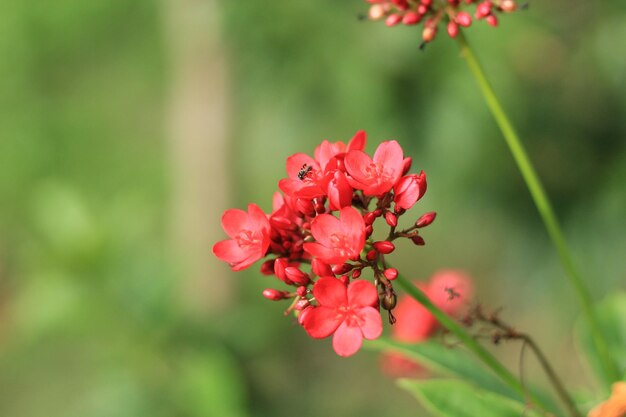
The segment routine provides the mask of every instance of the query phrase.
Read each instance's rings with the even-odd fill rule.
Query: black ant
[[[448,293],[448,300],[452,300],[461,296],[462,295],[455,291],[453,287],[445,287],[444,291],[447,293]]]
[[[300,180],[303,181],[311,171],[313,168],[312,166],[308,165],[306,164],[307,163],[303,164],[299,171],[297,175]]]

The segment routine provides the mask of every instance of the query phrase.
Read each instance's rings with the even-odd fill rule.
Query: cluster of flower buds
[[[428,282],[418,281],[413,283],[425,293],[434,305],[453,318],[462,319],[470,309],[473,295],[473,282],[470,276],[461,270],[441,270],[432,275]],[[404,343],[419,343],[431,338],[440,328],[439,322],[426,308],[411,297],[403,296],[399,300],[394,313],[397,319],[397,324],[392,329],[391,338]],[[381,367],[383,372],[392,377],[412,377],[424,375],[425,371],[420,364],[398,353],[391,352],[383,354],[381,361]]]
[[[323,141],[315,150],[314,157],[301,153],[289,156],[286,166],[288,177],[279,181],[280,192],[274,194],[272,212],[267,216],[256,204],[250,204],[247,211],[232,209],[226,211],[222,218],[223,229],[230,238],[214,245],[213,252],[220,259],[230,264],[234,271],[245,269],[258,260],[269,257],[261,266],[262,274],[271,275],[294,289],[288,290],[269,288],[262,293],[268,300],[290,300],[286,313],[294,312],[307,333],[314,338],[324,338],[333,335],[333,348],[340,356],[348,356],[358,352],[363,338],[376,339],[382,332],[381,308],[389,312],[389,322],[395,321],[392,312],[397,300],[392,281],[398,277],[398,271],[386,263],[385,256],[395,251],[394,241],[401,238],[412,241],[416,245],[425,245],[418,231],[435,221],[435,213],[425,213],[405,229],[398,229],[398,219],[424,195],[427,186],[424,172],[410,174],[411,161],[396,141],[381,142],[372,157],[364,152],[367,136],[360,130],[348,143]],[[384,227],[384,239],[376,241],[373,237],[374,228]],[[372,281],[364,280],[366,271],[371,271]]]
[[[518,5],[515,0],[485,0],[481,1],[473,0],[366,0],[371,4],[368,15],[370,20],[384,20],[386,25],[390,27],[400,24],[409,25],[416,25],[423,21],[424,25],[422,33],[423,46],[435,38],[439,24],[443,21],[447,28],[447,34],[454,39],[459,33],[459,27],[470,27],[473,19],[469,11],[469,6],[475,6],[474,16],[475,20],[485,20],[487,24],[496,27],[498,23],[497,13],[509,13],[518,10]]]

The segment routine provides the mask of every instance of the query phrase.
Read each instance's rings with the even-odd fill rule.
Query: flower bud
[[[430,42],[435,38],[436,32],[436,27],[430,26],[426,26],[423,31],[422,34],[422,38],[424,42]]]
[[[402,23],[406,25],[414,25],[420,22],[423,16],[423,15],[420,14],[415,12],[408,12],[403,16],[402,21]]]
[[[430,6],[432,4],[432,0],[420,0],[420,3],[425,6]]]
[[[355,279],[359,278],[361,275],[361,269],[356,269],[352,271],[352,278]]]
[[[368,15],[370,20],[379,20],[383,18],[385,14],[385,10],[383,6],[380,4],[375,4],[370,7]]]
[[[370,237],[373,232],[373,228],[372,225],[367,225],[365,229],[366,235],[366,237]]]
[[[503,0],[500,5],[501,10],[505,12],[512,12],[516,10],[517,9],[517,5],[515,1],[513,0]]]
[[[412,165],[412,158],[410,157],[406,157],[403,161],[403,168],[402,175],[406,175],[410,169]]]
[[[398,272],[396,268],[388,268],[384,270],[383,274],[388,280],[392,281],[396,279],[398,275]]]
[[[411,238],[412,242],[416,245],[421,246],[425,245],[425,241],[424,240],[421,236],[417,235]]]
[[[450,21],[447,26],[447,30],[448,34],[451,38],[455,38],[458,34],[459,30],[457,23],[453,21]]]
[[[391,310],[396,306],[397,302],[397,297],[395,293],[391,292],[392,293],[388,293],[384,294],[381,300],[382,307],[386,310]]]
[[[301,297],[305,297],[307,293],[307,288],[304,286],[299,286],[296,291],[297,295]]]
[[[491,1],[487,0],[479,4],[476,9],[476,18],[480,19],[486,17],[491,14],[491,9],[492,5]]]
[[[285,292],[274,289],[268,288],[263,291],[262,294],[265,298],[274,301],[278,301],[284,299],[286,294]]]
[[[458,12],[456,16],[455,20],[459,25],[463,27],[467,27],[471,26],[472,20],[472,19],[471,15],[466,12]]]
[[[418,14],[422,15],[422,16],[426,14],[428,11],[429,6],[422,4],[420,4],[417,9]]]
[[[310,303],[308,299],[302,299],[298,301],[297,301],[294,307],[295,310],[300,311],[304,310],[306,307],[310,306]]]
[[[342,275],[352,270],[353,266],[347,263],[343,263],[345,264],[341,264],[335,265],[331,268],[333,273],[336,275]]]
[[[383,254],[388,254],[394,251],[395,250],[395,246],[392,242],[388,241],[378,241],[373,243],[373,246],[375,250]]]
[[[368,212],[363,215],[363,218],[366,226],[369,225],[373,224],[375,220],[377,217],[374,212]]]
[[[403,18],[399,15],[394,13],[394,14],[389,15],[385,21],[385,23],[388,27],[392,27],[398,24],[402,19]]]
[[[306,215],[313,216],[316,214],[314,206],[311,200],[309,200],[298,198],[296,201],[296,207],[298,211]]]
[[[274,275],[274,264],[275,260],[274,259],[270,259],[270,260],[265,261],[261,266],[260,270],[263,275]]]
[[[378,252],[375,250],[370,250],[366,255],[366,259],[370,261],[374,261],[377,257],[378,256]]]
[[[496,16],[492,14],[489,14],[485,19],[488,24],[493,27],[497,27],[498,25],[498,20]]]
[[[416,222],[415,225],[417,228],[421,228],[425,227],[429,225],[435,220],[436,216],[436,212],[428,212],[420,217]]]
[[[285,267],[285,275],[288,280],[295,284],[302,285],[307,285],[309,282],[309,278],[307,274],[306,274],[296,267]]]
[[[397,217],[396,215],[391,212],[386,212],[385,217],[385,219],[388,225],[392,227],[396,227],[398,222]]]

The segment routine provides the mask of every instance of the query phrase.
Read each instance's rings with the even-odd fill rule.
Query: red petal
[[[358,150],[362,151],[365,149],[366,141],[366,132],[362,130],[358,130],[348,144],[347,149],[348,152],[352,150]]]
[[[331,241],[331,235],[339,233],[342,229],[340,220],[329,214],[321,214],[312,221],[311,227],[311,231],[316,241],[327,247],[332,248],[333,244]]]
[[[246,258],[250,254],[246,251],[244,251],[237,245],[236,241],[230,239],[217,242],[213,247],[213,251],[214,255],[224,262],[233,263],[237,263],[241,261]]]
[[[403,161],[404,158],[402,149],[397,141],[387,141],[380,144],[374,154],[373,159],[374,162],[383,166],[387,169],[402,172],[404,164]]]
[[[359,327],[353,326],[348,326],[345,320],[337,329],[333,337],[333,348],[338,355],[345,357],[355,354],[360,348],[362,344],[362,333]]]
[[[249,204],[248,208],[249,218],[248,222],[249,226],[249,230],[260,231],[265,233],[269,233],[270,228],[269,221],[265,213],[255,204]]]
[[[291,156],[287,159],[286,166],[286,170],[289,177],[294,180],[299,180],[298,174],[304,165],[310,166],[314,169],[319,170],[319,165],[314,159],[307,155],[303,153],[298,153]]]
[[[274,213],[280,209],[282,208],[285,203],[285,201],[284,197],[280,192],[276,191],[273,195],[272,204],[272,213]]]
[[[358,182],[367,182],[367,180],[371,179],[371,175],[365,170],[372,164],[372,160],[365,152],[354,150],[347,153],[344,161],[346,169],[352,178]]]
[[[237,263],[232,266],[232,270],[235,271],[239,271],[247,268],[253,264],[255,262],[260,259],[264,256],[264,252],[260,250],[256,251],[252,251],[248,256],[238,263]]]
[[[347,293],[346,286],[338,279],[330,277],[324,277],[315,282],[313,289],[313,293],[317,301],[322,306],[333,307],[347,306]]]
[[[248,213],[242,210],[238,209],[229,209],[224,212],[221,220],[222,226],[224,230],[229,237],[234,238],[240,233],[245,226],[248,220]]]
[[[361,326],[361,330],[363,335],[366,339],[371,340],[378,338],[382,333],[383,327],[382,323],[382,319],[380,313],[376,308],[370,307],[365,307],[360,310],[358,314],[360,318],[364,320],[364,322]]]
[[[347,292],[348,303],[352,308],[371,306],[377,305],[378,299],[378,294],[375,286],[368,281],[360,280],[353,281],[348,287]]]
[[[315,158],[319,163],[321,168],[324,169],[330,160],[339,153],[339,147],[330,143],[328,140],[324,140],[315,150],[314,154]]]
[[[348,258],[347,256],[343,256],[337,255],[333,249],[324,246],[318,243],[304,243],[303,247],[305,251],[321,261],[326,264],[332,265],[337,264],[344,263]]]
[[[303,320],[302,324],[309,335],[314,338],[325,338],[332,334],[339,326],[343,320],[343,316],[337,313],[336,309],[327,307],[316,307],[307,311],[307,313]]]
[[[365,224],[362,216],[354,207],[345,207],[340,211],[341,231],[348,237],[351,248],[354,254],[358,255],[362,250],[365,244]]]

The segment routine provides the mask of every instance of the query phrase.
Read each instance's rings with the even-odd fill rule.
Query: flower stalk
[[[418,288],[410,281],[399,275],[398,275],[394,281],[411,297],[423,305],[439,322],[444,327],[454,335],[504,382],[520,395],[524,398],[529,398],[532,403],[544,411],[548,412],[546,405],[532,393],[525,389],[519,380],[490,353],[482,346],[458,323],[434,305],[425,293]]]
[[[486,103],[502,133],[520,171],[550,237],[557,250],[561,262],[570,283],[574,289],[581,307],[592,337],[594,345],[604,372],[604,381],[607,387],[613,382],[619,379],[618,369],[609,352],[605,337],[602,332],[595,312],[593,308],[591,295],[576,267],[556,216],[542,184],[520,140],[507,115],[501,105],[482,68],[470,47],[462,31],[459,31],[457,39],[460,48],[461,54],[465,59],[472,74],[477,82]]]

